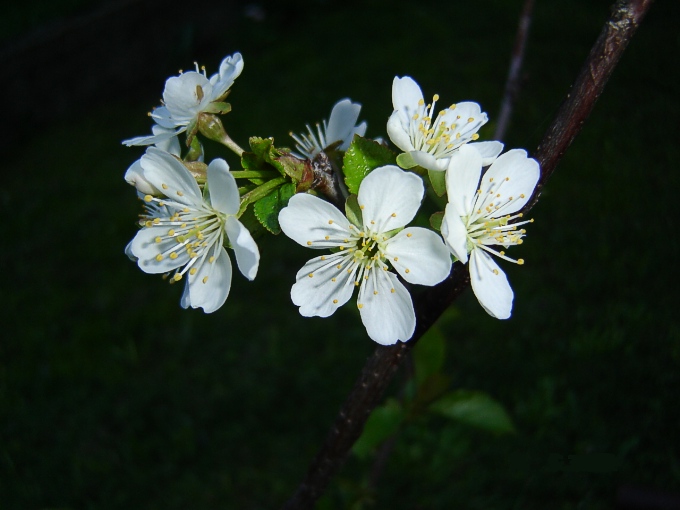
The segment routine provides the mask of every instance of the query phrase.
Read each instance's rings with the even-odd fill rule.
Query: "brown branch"
[[[507,78],[498,118],[494,135],[494,139],[501,141],[503,140],[512,115],[514,105],[519,91],[520,73],[523,62],[528,34],[531,23],[534,4],[534,0],[525,0],[525,1],[520,17]]]
[[[283,506],[284,510],[310,509],[324,491],[333,476],[342,464],[361,433],[366,420],[381,398],[397,367],[406,354],[449,306],[469,285],[469,275],[465,267],[456,262],[451,275],[442,283],[415,297],[414,302],[417,319],[416,333],[409,342],[386,347],[378,346],[375,352],[368,360],[342,408],[325,442],[312,462],[305,478],[291,499]],[[651,4],[651,0],[620,0],[615,3],[612,14],[600,34],[571,90],[541,142],[535,155],[541,166],[541,175],[536,193],[525,210],[531,208],[537,200],[542,188],[566,150],[580,130],[624,50]]]

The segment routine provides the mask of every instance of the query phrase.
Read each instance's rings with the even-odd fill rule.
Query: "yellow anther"
[[[333,301],[334,304],[337,304],[338,302],[337,298],[336,300],[335,298]]]
[[[206,276],[202,279],[202,283],[205,284],[206,284],[208,280],[208,276]]]
[[[350,274],[352,273],[352,270],[351,269],[347,269],[347,273]]]
[[[474,119],[475,118],[471,117],[466,121],[471,122],[475,121],[474,120]]]
[[[341,268],[342,270],[342,265],[340,264],[339,263],[336,267],[336,269],[340,270]]]
[[[333,220],[329,220],[328,223],[329,224],[333,224]]]
[[[438,94],[435,94],[433,97],[433,101],[438,101],[440,97]]]
[[[518,259],[517,262],[519,265],[523,265],[524,263],[524,259]]]
[[[326,259],[326,257],[325,256],[321,256],[320,259],[321,261],[325,261]]]
[[[500,255],[503,256],[505,255],[505,251],[500,251]]]
[[[213,263],[215,261],[215,257],[214,256],[210,256],[212,257],[208,257],[210,258],[208,259],[209,263]]]
[[[391,217],[396,217],[397,216],[396,213],[393,212],[391,215]]]
[[[340,251],[344,251],[345,247],[344,246],[340,246],[339,249]]]
[[[363,308],[363,304],[358,303],[358,307],[359,309]]]
[[[497,194],[496,197],[498,198],[502,195],[499,194]]]
[[[458,139],[461,137],[461,133],[460,132],[456,133],[456,134],[455,138]]]
[[[394,260],[396,263],[398,261],[398,257],[394,257],[393,261]]]
[[[190,213],[189,208],[184,208],[182,211],[182,212],[187,213],[189,213],[189,211]]]
[[[155,238],[155,242],[157,243],[161,243],[162,242],[162,238],[159,236]]]
[[[521,193],[520,198],[524,199],[526,197],[524,196],[526,195],[522,194]],[[521,218],[521,215],[520,216]]]
[[[493,273],[496,275],[500,274],[499,273],[498,269],[493,269]]]
[[[175,252],[171,252],[169,256],[171,259],[175,260],[178,256],[179,255]]]
[[[181,197],[184,196],[183,192],[179,190],[175,193],[177,193],[177,195]]]
[[[163,260],[163,256],[160,254],[159,254],[154,258],[159,262]]]
[[[312,278],[314,276],[313,273],[309,273],[308,276],[310,278]]]
[[[510,180],[508,176],[507,178],[506,176],[505,181],[509,181]]]
[[[162,183],[162,187],[165,191],[166,190],[168,189],[168,185],[164,183]]]
[[[153,226],[153,222],[151,220],[147,220],[145,223],[145,226],[149,228]]]
[[[409,238],[412,237],[412,233],[407,233],[407,237]]]
[[[198,268],[191,268],[189,272],[192,276],[196,274],[198,270],[196,269]]]
[[[396,292],[394,288],[391,288],[390,292],[393,293],[395,293]]]
[[[378,291],[376,289],[374,292],[374,295],[378,295]]]
[[[460,119],[461,117],[462,116],[458,115],[457,114],[456,119]]]
[[[370,222],[372,225],[375,224],[375,221],[371,220]]]
[[[312,244],[312,241],[307,241],[306,245],[307,244],[309,246],[313,245]]]
[[[423,99],[421,98],[418,102],[418,104],[419,106],[423,106],[425,104]]]
[[[329,240],[331,238],[329,236],[325,236],[325,240]]]
[[[182,278],[182,274],[178,273],[177,273],[173,276],[173,280],[176,281],[180,281]]]
[[[474,134],[473,134],[471,138],[472,140],[476,140],[479,139],[479,135],[476,133]]]
[[[336,278],[332,278],[331,281],[335,283],[337,280]]]
[[[152,201],[153,201],[153,197],[154,196],[146,194],[144,198],[144,201],[148,203]]]
[[[408,269],[405,269],[405,273],[410,273],[410,269],[406,268]]]

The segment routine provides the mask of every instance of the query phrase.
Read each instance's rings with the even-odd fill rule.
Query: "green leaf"
[[[358,227],[363,227],[362,213],[358,201],[358,196],[355,194],[351,194],[347,199],[345,205],[346,216],[351,223]]]
[[[391,436],[396,433],[404,418],[404,413],[402,407],[396,399],[388,399],[385,404],[375,409],[369,417],[364,427],[362,434],[352,447],[353,453],[361,458],[367,457],[378,445]]]
[[[412,157],[410,153],[402,153],[397,156],[396,161],[399,166],[404,169],[409,169],[418,165]]]
[[[372,140],[355,135],[355,136],[350,146],[345,153],[343,160],[343,171],[345,178],[345,182],[350,193],[358,193],[359,187],[363,179],[374,169],[381,166],[389,164],[394,164],[396,160],[395,154],[388,148]]]
[[[441,371],[445,358],[445,339],[438,327],[431,327],[414,348],[414,360],[416,381],[419,385],[430,376]]]
[[[471,426],[498,434],[515,433],[515,428],[509,416],[502,405],[488,395],[482,392],[458,390],[446,394],[431,404],[430,409],[434,412],[454,420],[467,424]]]
[[[443,221],[444,216],[444,212],[442,211],[441,211],[433,213],[430,217],[430,224],[433,229],[439,232],[441,231],[441,225]]]
[[[281,209],[287,205],[289,200],[295,193],[295,185],[292,183],[287,183],[277,188],[263,198],[254,203],[253,210],[256,217],[261,224],[270,232],[276,235],[280,233],[281,229],[278,220],[278,215]]]
[[[441,197],[446,193],[446,183],[445,179],[446,173],[445,171],[438,171],[428,170],[428,175],[433,188],[436,194]]]

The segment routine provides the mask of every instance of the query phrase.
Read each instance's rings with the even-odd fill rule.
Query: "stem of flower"
[[[278,187],[286,182],[286,177],[280,177],[271,180],[259,186],[245,194],[241,198],[241,203],[237,217],[240,217],[246,209],[248,205],[264,197]]]
[[[381,398],[397,367],[405,355],[457,297],[469,286],[469,274],[466,267],[456,261],[451,274],[446,280],[413,299],[418,323],[411,341],[387,347],[379,346],[367,361],[329,433],[325,442],[313,460],[304,479],[291,499],[284,504],[283,510],[311,509],[347,456],[352,446],[360,435],[368,417]],[[652,0],[618,0],[614,5],[612,14],[605,24],[575,83],[540,144],[535,155],[541,166],[541,175],[537,191],[525,210],[530,209],[538,199],[539,191],[553,172],[557,164],[568,147],[579,132],[627,45],[650,6]]]
[[[280,175],[278,172],[265,170],[245,170],[241,171],[230,171],[234,178],[257,179],[272,179]]]
[[[220,142],[221,143],[234,152],[240,157],[246,151],[240,147],[237,143],[233,141],[229,135],[225,132]]]

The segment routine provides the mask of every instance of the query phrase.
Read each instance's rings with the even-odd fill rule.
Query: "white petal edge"
[[[401,276],[405,280],[410,283],[429,286],[435,285],[441,282],[450,274],[452,264],[449,250],[439,235],[432,231],[421,227],[409,227],[400,232],[388,241],[385,253],[390,263]]]
[[[519,211],[530,199],[540,176],[540,169],[537,161],[528,157],[526,151],[519,149],[513,149],[498,157],[485,173],[482,179],[482,195],[489,192],[492,183],[500,183],[499,187],[494,187],[496,194],[501,193],[500,201],[506,203],[493,213],[489,217],[498,217]],[[509,201],[510,196],[513,200]]]
[[[476,149],[480,154],[482,158],[482,166],[487,166],[491,165],[503,150],[504,144],[499,141],[487,141],[483,142],[469,142],[467,145]]]
[[[203,200],[198,184],[185,166],[171,154],[154,147],[150,147],[141,159],[141,164],[144,171],[143,177],[158,189],[162,191],[167,197],[180,203],[194,205],[202,204]]]
[[[187,271],[184,275],[187,281],[181,300],[181,307],[203,308],[205,313],[211,313],[217,310],[225,303],[230,291],[232,276],[232,266],[227,252],[223,246],[214,244],[198,267],[196,275],[190,275]],[[215,257],[213,263],[209,262],[211,256]]]
[[[210,195],[211,206],[215,209],[228,215],[233,215],[238,212],[240,205],[240,197],[237,184],[235,179],[229,171],[229,166],[225,160],[221,159],[215,159],[209,165],[207,171],[208,187]]]
[[[286,207],[281,210],[278,218],[282,231],[291,239],[303,246],[316,249],[333,247],[350,244],[343,242],[350,237],[349,221],[338,209],[329,203],[317,197],[307,194],[301,193],[293,196]],[[324,238],[328,236],[328,241]]]
[[[352,264],[352,257],[338,254],[332,254],[311,259],[298,272],[296,276],[296,282],[291,289],[291,298],[294,304],[299,307],[299,312],[302,316],[309,317],[315,316],[328,317],[349,300],[354,290],[354,280],[357,266]]]
[[[141,160],[136,160],[128,169],[125,174],[124,178],[127,183],[135,187],[141,194],[159,195],[162,193],[143,177],[144,171],[141,165]]]
[[[448,166],[446,176],[446,186],[449,203],[459,216],[468,216],[471,214],[477,195],[482,167],[482,156],[478,151],[468,145],[464,145],[452,154]]]
[[[470,255],[469,271],[473,290],[481,306],[493,317],[500,319],[508,319],[511,315],[514,294],[505,274],[488,253],[481,249],[473,249]]]
[[[361,318],[370,338],[381,345],[392,345],[399,341],[406,342],[413,336],[416,322],[414,310],[410,294],[394,273],[377,269],[369,272],[369,279],[363,282],[359,291],[358,304]]]
[[[449,203],[446,207],[443,220],[441,226],[441,233],[450,251],[464,264],[468,262],[467,243],[467,228],[453,206]]]
[[[234,251],[238,267],[241,273],[248,279],[252,281],[256,277],[259,265],[260,255],[258,247],[248,229],[237,219],[233,216],[227,216],[225,223],[225,229],[230,242]]]
[[[408,133],[403,125],[400,112],[395,111],[391,115],[388,120],[386,129],[390,140],[400,149],[405,152],[409,152],[414,150],[414,147]]]
[[[382,233],[405,226],[414,218],[420,206],[424,193],[424,186],[421,178],[410,172],[406,172],[394,165],[386,165],[373,170],[361,183],[358,193],[358,201],[362,210],[364,227],[374,232]]]

